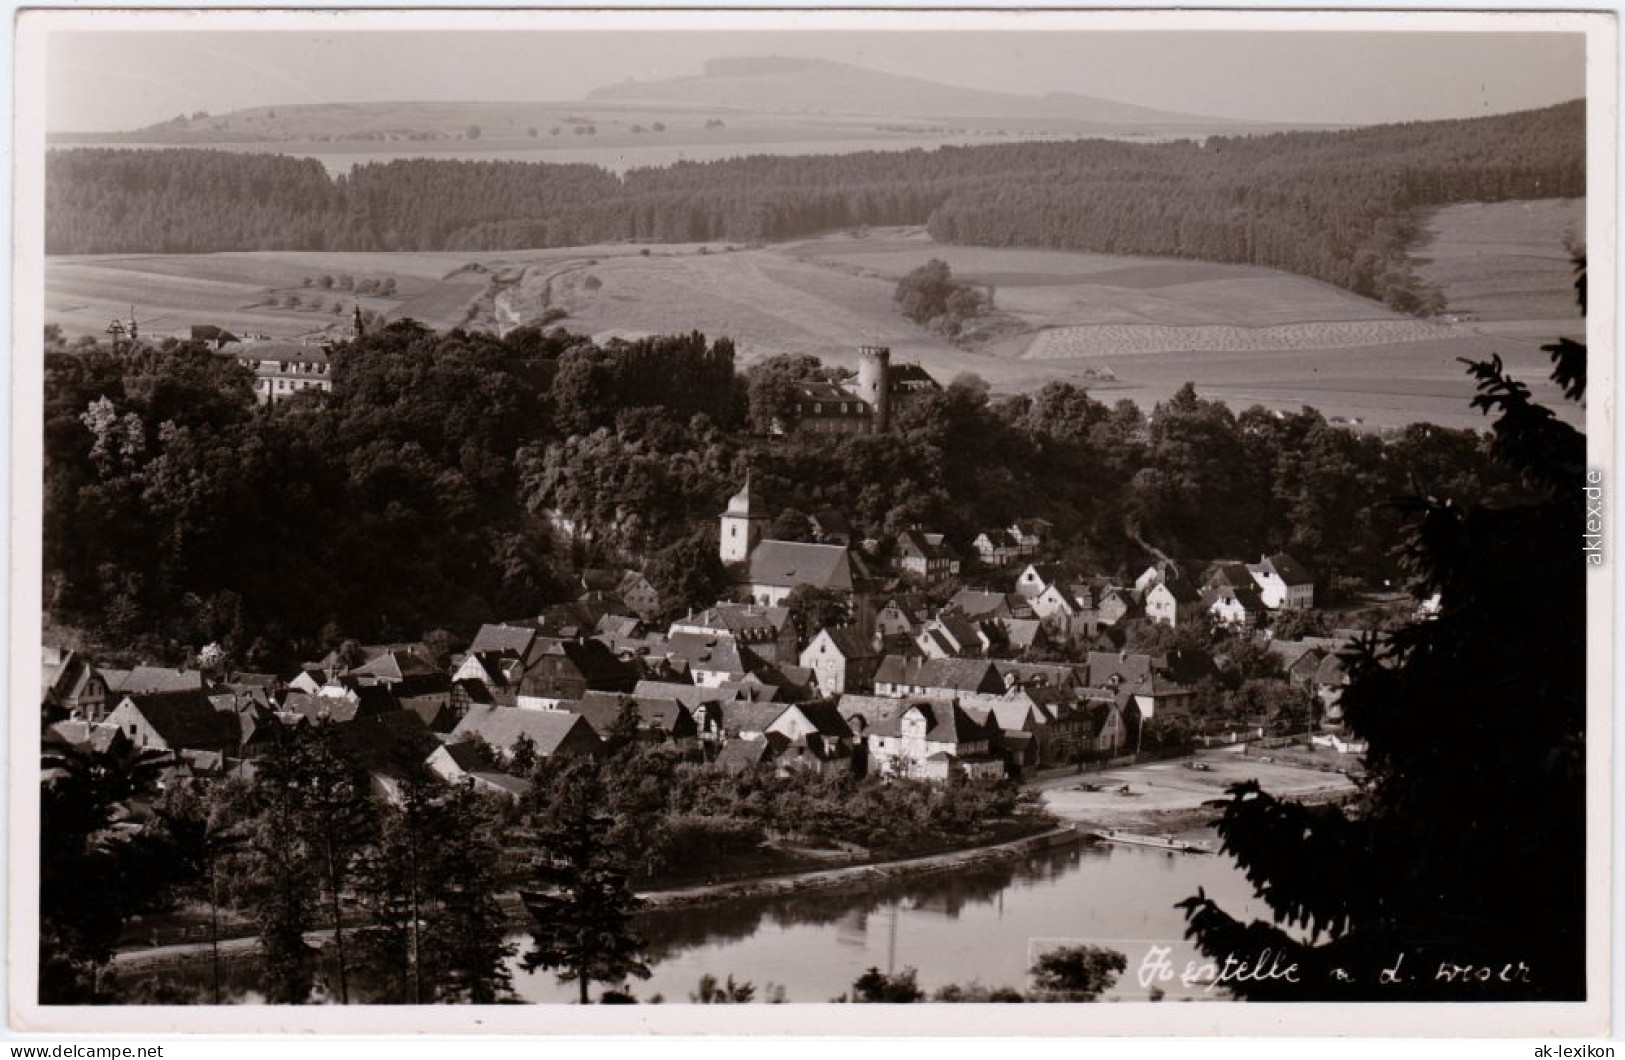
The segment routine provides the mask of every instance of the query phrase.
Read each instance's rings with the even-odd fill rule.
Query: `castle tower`
[[[719,556],[724,564],[742,563],[748,561],[751,551],[762,536],[769,519],[754,501],[748,472],[743,488],[729,500],[727,509],[721,516]]]
[[[861,346],[859,352],[857,394],[869,404],[873,412],[873,430],[877,433],[885,433],[889,428],[889,398],[888,377],[890,350],[884,346]]]

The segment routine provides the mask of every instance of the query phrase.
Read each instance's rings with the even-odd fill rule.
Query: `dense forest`
[[[1155,144],[1084,140],[801,157],[757,157],[633,170],[621,178],[595,166],[413,159],[360,165],[344,176],[330,177],[315,159],[196,150],[57,149],[47,156],[47,253],[203,253],[254,250],[495,250],[615,241],[749,241],[786,239],[855,225],[926,225],[938,241],[1183,257],[1257,264],[1319,279],[1415,313],[1437,305],[1404,263],[1419,209],[1453,202],[1582,196],[1585,191],[1585,105],[1577,101],[1550,108],[1483,118]]]
[[[971,375],[900,411],[889,436],[767,437],[749,430],[777,391],[763,382],[787,366],[774,359],[735,374],[729,342],[695,335],[598,346],[563,330],[519,329],[502,339],[399,322],[332,349],[333,392],[305,391],[273,406],[255,405],[246,368],[193,342],[116,350],[90,341],[46,350],[44,565],[48,617],[84,631],[95,646],[170,659],[218,642],[240,666],[270,670],[338,645],[344,638],[400,639],[443,628],[465,636],[484,621],[528,615],[578,594],[582,566],[622,563],[645,569],[672,611],[713,602],[726,589],[716,551],[716,517],[749,470],[782,536],[826,506],[845,512],[860,535],[882,537],[916,523],[943,531],[963,551],[980,529],[1035,515],[1053,521],[1065,558],[1087,571],[1134,572],[1162,551],[1183,558],[1247,557],[1285,547],[1314,569],[1329,592],[1400,577],[1390,553],[1402,515],[1390,502],[1400,494],[1479,498],[1515,495],[1519,486],[1489,460],[1484,436],[1417,424],[1387,440],[1329,424],[1318,412],[1233,411],[1187,387],[1148,416],[1127,400],[1108,407],[1074,384],[1052,383],[1033,394],[995,398]]]

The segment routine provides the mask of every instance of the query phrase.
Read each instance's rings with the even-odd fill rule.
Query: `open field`
[[[1580,317],[1574,297],[1572,265],[1567,244],[1585,245],[1585,212],[1583,200],[1550,200],[1463,204],[1436,210],[1428,225],[1429,238],[1415,253],[1422,277],[1445,291],[1448,312],[1471,320],[1496,322],[1576,320]]]
[[[918,361],[943,380],[972,371],[1003,392],[1034,388],[1056,378],[1087,384],[1104,400],[1131,399],[1149,408],[1188,381],[1233,405],[1295,410],[1306,404],[1373,428],[1426,420],[1452,426],[1484,426],[1468,404],[1473,389],[1458,359],[1500,354],[1541,400],[1558,406],[1541,345],[1580,331],[1578,318],[1518,318],[1511,309],[1487,319],[1441,324],[1414,320],[1325,284],[1261,268],[1092,254],[937,245],[918,228],[843,233],[771,246],[617,244],[530,251],[373,254],[296,252],[52,258],[46,268],[47,316],[71,336],[95,334],[134,305],[145,334],[182,336],[196,322],[291,339],[348,335],[352,293],[319,288],[321,275],[396,280],[394,298],[362,297],[363,307],[443,328],[466,326],[499,332],[562,309],[565,327],[602,339],[697,330],[734,339],[745,362],[779,352],[809,353],[850,367],[861,343],[888,344],[899,361]],[[898,278],[933,257],[943,258],[960,278],[992,286],[1009,330],[984,345],[962,349],[900,317],[891,300]],[[1497,250],[1486,247],[1474,257],[1475,270],[1490,270]]]

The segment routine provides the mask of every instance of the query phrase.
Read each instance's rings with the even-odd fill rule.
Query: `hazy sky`
[[[697,74],[704,60],[718,56],[773,55],[824,57],[968,87],[1028,94],[1069,91],[1173,110],[1244,119],[1345,123],[1466,116],[1542,106],[1584,95],[1584,37],[1579,34],[1292,32],[855,32],[851,31],[735,32],[357,31],[322,34],[263,30],[246,32],[53,32],[47,47],[47,124],[52,131],[128,130],[198,109],[218,113],[252,105],[408,100],[574,100],[594,88],[617,82]]]

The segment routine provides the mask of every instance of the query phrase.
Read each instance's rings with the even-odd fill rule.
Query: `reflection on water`
[[[1171,958],[1180,969],[1197,954],[1183,938],[1184,920],[1175,903],[1204,889],[1237,915],[1262,917],[1266,913],[1229,858],[1183,856],[1132,847],[1086,846],[1046,852],[1004,864],[975,866],[955,873],[890,881],[859,892],[831,892],[737,900],[704,907],[647,914],[637,926],[651,945],[653,978],[632,985],[639,997],[684,1002],[702,974],[783,985],[791,1002],[822,1002],[842,994],[865,968],[918,968],[920,984],[929,990],[951,982],[1026,987],[1032,957],[1046,947],[1070,940],[1107,944],[1128,954],[1131,967],[1113,994],[1125,1000],[1143,999],[1132,973],[1149,943],[1172,946]],[[566,1002],[572,993],[547,973],[515,973],[515,987],[529,1001]],[[1169,999],[1203,994],[1164,983]]]
[[[913,965],[927,991],[951,982],[1027,987],[1027,970],[1036,952],[1065,941],[1095,942],[1124,951],[1131,965],[1112,995],[1128,1001],[1145,998],[1132,975],[1149,943],[1172,946],[1171,959],[1180,969],[1197,954],[1183,939],[1184,918],[1174,904],[1203,888],[1234,914],[1249,918],[1266,914],[1229,858],[1179,855],[1132,847],[1094,845],[1047,851],[1002,864],[972,866],[947,874],[899,879],[853,891],[739,899],[698,907],[649,913],[637,918],[637,929],[648,942],[652,979],[631,984],[638,997],[682,1004],[703,974],[753,981],[761,993],[770,982],[784,987],[790,1002],[824,1002],[841,995],[868,966],[897,970]],[[559,984],[551,973],[524,973],[515,957],[514,984],[523,1000],[565,1004],[574,1000],[574,986]],[[261,986],[255,961],[227,962],[221,975],[227,1001],[254,1002]],[[165,975],[208,990],[210,971],[206,956],[189,967]],[[1186,990],[1164,982],[1169,999],[1204,996],[1199,989]],[[522,954],[530,939],[515,936]]]

